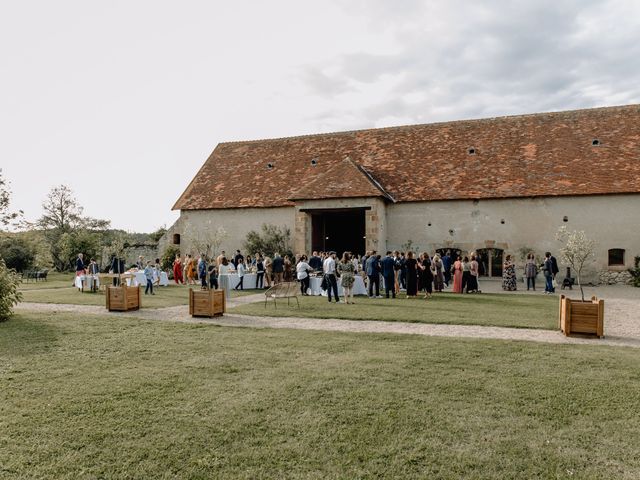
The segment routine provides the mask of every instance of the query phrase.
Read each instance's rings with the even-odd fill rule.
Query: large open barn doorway
[[[364,254],[365,250],[365,209],[360,208],[356,209],[325,210],[307,211],[312,217],[312,250],[321,251],[336,251],[340,257],[344,251],[349,251],[355,254]]]

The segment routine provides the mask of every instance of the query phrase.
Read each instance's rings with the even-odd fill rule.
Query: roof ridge
[[[248,144],[270,142],[275,142],[289,139],[294,140],[308,138],[314,138],[326,136],[345,135],[351,135],[363,132],[398,130],[409,128],[431,126],[457,125],[465,123],[477,123],[481,122],[542,116],[555,116],[587,112],[632,108],[635,107],[640,108],[640,103],[629,104],[584,108],[568,110],[554,110],[550,111],[508,115],[502,115],[491,117],[474,118],[426,123],[410,124],[382,127],[356,129],[350,130],[305,134],[281,137],[261,138],[257,139],[220,142],[219,145],[229,145]]]

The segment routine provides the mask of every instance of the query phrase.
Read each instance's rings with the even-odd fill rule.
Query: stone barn
[[[292,233],[292,249],[298,253],[325,250],[362,252],[392,249],[433,252],[446,249],[479,252],[484,276],[501,276],[503,254],[512,253],[519,261],[521,252],[532,250],[541,256],[546,250],[558,252],[559,244],[554,237],[560,226],[584,231],[597,242],[597,258],[590,278],[625,280],[625,273],[640,252],[640,105],[623,106],[342,132],[274,139],[222,143],[217,146],[174,205],[181,215],[162,241],[165,247],[169,242],[180,246],[182,253],[195,253],[193,239],[222,226],[227,233],[220,247],[228,252],[243,247],[247,232],[260,229],[263,223],[289,227]]]

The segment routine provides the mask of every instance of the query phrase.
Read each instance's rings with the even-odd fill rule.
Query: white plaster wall
[[[223,227],[228,233],[220,248],[229,254],[237,249],[242,249],[248,232],[252,230],[260,232],[263,224],[272,224],[280,227],[287,226],[291,231],[293,244],[294,226],[294,217],[295,211],[293,207],[283,207],[281,208],[251,208],[216,210],[185,210],[181,211],[180,219],[173,228],[171,233],[179,233],[181,237],[180,252],[196,254],[193,245],[193,237],[205,232],[215,232],[219,227]]]
[[[449,246],[460,248],[464,251],[486,248],[490,242],[495,242],[495,247],[502,248],[508,253],[517,254],[518,249],[525,246],[532,247],[541,254],[548,250],[555,254],[558,259],[559,242],[554,238],[558,228],[563,225],[572,230],[584,230],[589,237],[596,241],[597,258],[591,269],[591,279],[596,270],[608,270],[608,248],[625,248],[625,267],[615,268],[621,270],[633,267],[633,257],[640,254],[640,194],[579,197],[558,197],[496,200],[419,202],[388,205],[386,210],[387,220],[387,248],[398,249],[409,240],[413,241],[415,250],[432,252],[437,248]],[[568,216],[568,222],[563,222],[563,216]],[[561,265],[561,276],[565,271]]]

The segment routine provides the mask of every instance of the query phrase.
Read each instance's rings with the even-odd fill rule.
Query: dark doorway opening
[[[309,212],[312,216],[312,250],[319,251],[335,251],[340,257],[344,251],[348,251],[354,254],[364,254],[365,250],[365,209],[346,209],[348,210],[322,211]]]
[[[477,258],[479,265],[479,272],[480,276],[497,277],[502,277],[502,270],[504,250],[496,248],[491,248],[489,249],[478,249],[476,252]]]

